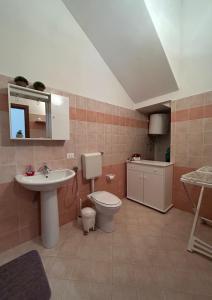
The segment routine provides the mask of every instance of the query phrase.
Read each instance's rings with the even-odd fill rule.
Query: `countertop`
[[[174,164],[175,163],[170,162],[166,162],[158,161],[147,160],[133,161],[127,160],[127,163],[139,164],[148,165],[156,166],[161,167],[167,167]]]

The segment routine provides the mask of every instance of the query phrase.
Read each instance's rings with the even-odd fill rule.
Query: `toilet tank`
[[[82,154],[82,161],[83,177],[87,179],[90,179],[98,177],[102,175],[102,154],[99,152],[95,153],[86,153]]]
[[[149,130],[149,134],[153,134],[160,135],[167,134],[169,130],[169,115],[164,113],[157,113],[150,115]]]

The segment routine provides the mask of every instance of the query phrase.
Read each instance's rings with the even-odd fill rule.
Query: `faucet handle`
[[[38,172],[42,172],[43,170],[43,166],[41,166],[38,168]]]
[[[51,171],[51,170],[48,166],[46,162],[43,162],[42,166],[38,169],[38,172],[43,172],[45,170]]]

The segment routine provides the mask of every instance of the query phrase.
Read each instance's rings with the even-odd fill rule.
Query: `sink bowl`
[[[59,218],[58,209],[57,188],[75,176],[75,171],[67,169],[59,170],[50,171],[46,177],[43,173],[37,172],[34,176],[16,175],[15,180],[27,189],[35,191],[40,191],[41,199],[41,231],[42,241],[45,248],[53,248],[57,243],[59,239]]]
[[[46,176],[39,172],[37,172],[34,176],[16,175],[16,181],[22,185],[27,189],[35,191],[51,191],[56,189],[66,182],[67,181],[75,176],[75,172],[72,170],[68,169],[64,169],[62,170],[58,170],[50,171],[48,175]]]

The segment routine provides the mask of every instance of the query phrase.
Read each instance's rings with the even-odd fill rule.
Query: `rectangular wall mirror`
[[[64,140],[69,139],[69,99],[62,96],[39,91],[10,84],[8,85],[8,98],[10,122],[10,139],[21,140],[25,139],[42,140],[51,139],[58,140]],[[61,114],[63,119],[61,123]]]

